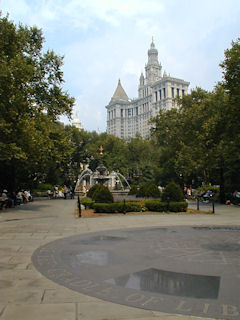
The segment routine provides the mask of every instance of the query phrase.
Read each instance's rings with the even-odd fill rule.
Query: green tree
[[[227,190],[230,183],[232,186],[231,191],[238,190],[240,183],[240,173],[239,169],[240,155],[240,103],[239,105],[240,97],[240,38],[238,38],[237,41],[233,41],[230,49],[225,50],[225,59],[220,65],[223,69],[223,87],[226,91],[229,97],[229,101],[227,105],[224,113],[225,123],[224,138],[225,142],[224,147],[224,156],[223,165],[228,169],[224,171],[224,177],[227,188]]]
[[[158,116],[154,119],[155,128],[153,130],[153,135],[156,140],[160,150],[159,165],[161,169],[159,173],[165,184],[172,180],[180,184],[191,184],[199,179],[206,184],[219,181],[217,172],[219,169],[219,154],[222,143],[222,135],[224,122],[221,116],[228,99],[220,86],[218,86],[213,93],[197,88],[188,95],[184,96],[182,99],[178,99],[179,109],[175,109],[165,112],[160,112]]]
[[[48,163],[56,161],[58,169],[66,157],[68,145],[66,140],[59,141],[58,133],[65,131],[57,122],[59,116],[64,114],[70,117],[74,99],[61,89],[64,81],[61,69],[64,58],[55,55],[53,51],[42,52],[44,39],[41,31],[35,27],[29,27],[21,25],[17,26],[6,17],[0,17],[0,111],[1,115],[0,122],[0,161],[1,187],[6,187],[13,190],[21,186],[30,186],[39,180],[44,180],[46,176],[45,168],[52,166]],[[60,155],[63,149],[66,154]]]

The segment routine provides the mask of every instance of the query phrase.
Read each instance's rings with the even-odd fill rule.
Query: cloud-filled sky
[[[116,88],[119,77],[129,98],[137,97],[137,93],[139,78],[147,60],[147,53],[153,36],[163,70],[175,77],[183,79],[190,82],[190,89],[198,86],[207,90],[212,90],[216,83],[221,80],[222,74],[219,64],[224,58],[224,50],[231,47],[231,41],[240,37],[240,0],[235,0],[68,0],[0,0],[0,9],[3,15],[9,14],[9,18],[16,23],[20,22],[31,26],[35,25],[43,30],[45,41],[45,49],[53,49],[56,54],[64,55],[64,89],[68,91],[70,95],[76,98],[75,114],[76,110],[85,130],[99,130],[106,131],[106,111],[105,107],[109,102]]]

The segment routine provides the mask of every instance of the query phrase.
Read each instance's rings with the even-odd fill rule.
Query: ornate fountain
[[[79,185],[80,186],[84,187],[84,186],[88,189],[92,186],[98,183],[106,186],[113,192],[119,193],[123,192],[127,193],[130,189],[130,186],[128,182],[124,176],[119,172],[113,171],[110,174],[108,170],[104,165],[102,160],[103,152],[103,148],[101,145],[99,149],[100,151],[101,159],[99,164],[98,166],[94,172],[86,166],[85,167],[81,173],[79,174],[75,190],[78,190]],[[116,185],[119,185],[121,190],[116,191]],[[124,188],[124,184],[126,185]]]

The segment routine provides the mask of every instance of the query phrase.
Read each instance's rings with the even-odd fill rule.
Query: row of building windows
[[[172,98],[175,98],[175,89],[173,86],[171,89],[172,94]],[[176,96],[179,97],[180,95],[180,90],[178,87],[176,90]],[[184,96],[185,92],[186,91],[182,90],[182,96]]]
[[[129,118],[134,116],[134,110],[135,112],[135,116],[138,116],[139,115],[139,111],[138,107],[134,107],[136,108],[130,108],[125,110],[125,117]],[[120,117],[123,118],[124,116],[124,109],[121,109],[120,112]]]
[[[158,100],[166,99],[166,88],[162,88],[164,89],[160,89],[159,91],[155,91],[155,101],[160,101]],[[179,97],[180,95],[180,90],[181,89],[177,88],[172,87],[171,90],[171,94],[172,98],[175,98],[175,93],[176,91],[176,96]],[[185,92],[186,91],[182,89],[182,96],[184,96]]]
[[[109,119],[112,119],[116,117],[116,110],[115,109],[111,111],[109,111]]]
[[[136,116],[143,116],[143,115],[139,113],[139,108],[138,106],[134,108],[124,109],[120,109],[120,117],[123,118],[125,114],[125,118],[130,118]],[[115,109],[108,112],[108,119],[112,124],[113,119],[116,119],[116,111]],[[148,103],[144,103],[141,108],[143,113],[148,112],[149,112],[149,103],[147,102]]]
[[[160,89],[159,91],[155,91],[155,101],[162,100],[162,99],[166,99],[166,88],[162,88],[164,89]],[[159,100],[158,97],[158,92],[159,94]]]
[[[149,94],[148,87],[142,90],[143,96],[144,97],[148,96]]]

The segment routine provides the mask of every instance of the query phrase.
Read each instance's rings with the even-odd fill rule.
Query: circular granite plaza
[[[240,227],[228,226],[205,226],[181,227],[157,227],[107,231],[69,237],[51,242],[39,248],[33,253],[32,260],[35,267],[45,276],[55,282],[78,292],[105,300],[125,305],[169,313],[224,319],[239,319],[240,310]]]

